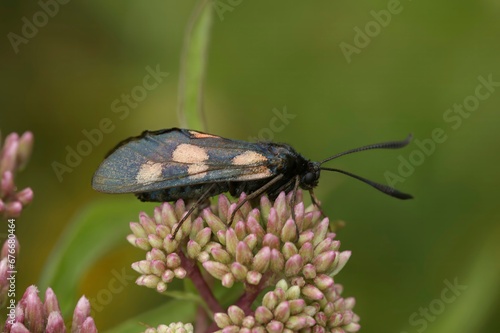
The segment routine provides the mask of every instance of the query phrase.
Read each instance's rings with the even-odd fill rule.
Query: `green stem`
[[[186,30],[181,60],[179,82],[178,107],[177,109],[180,126],[186,128],[202,130],[206,128],[203,112],[203,83],[206,69],[207,57],[213,12],[212,5],[210,0],[201,0],[197,5],[192,14]]]

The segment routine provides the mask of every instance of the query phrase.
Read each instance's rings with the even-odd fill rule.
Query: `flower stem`
[[[181,259],[181,263],[182,267],[186,270],[188,276],[193,282],[193,283],[199,292],[201,297],[205,301],[212,313],[220,312],[224,312],[224,310],[215,297],[206,281],[203,277],[199,268],[195,262],[187,257],[185,255],[182,251],[179,251],[178,254]]]
[[[251,306],[260,293],[267,285],[270,276],[266,274],[262,278],[258,285],[251,285],[247,283],[245,285],[245,292],[238,300],[235,304],[239,307],[244,311],[246,315],[250,315],[253,311],[252,312]]]

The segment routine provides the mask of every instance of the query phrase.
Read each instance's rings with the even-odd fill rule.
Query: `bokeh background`
[[[215,15],[208,58],[204,109],[208,132],[242,140],[258,137],[289,143],[309,159],[320,160],[345,149],[376,142],[403,138],[411,131],[416,139],[408,148],[397,151],[373,151],[345,157],[329,164],[386,183],[387,171],[397,174],[402,160],[414,160],[414,166],[395,185],[416,197],[411,201],[397,201],[343,175],[324,173],[316,193],[330,218],[346,221],[346,227],[339,232],[342,249],[354,251],[350,261],[336,280],[344,285],[344,294],[356,297],[363,332],[499,332],[500,288],[500,212],[498,208],[500,124],[500,84],[492,84],[487,98],[474,99],[481,77],[500,83],[500,2],[491,0],[469,1],[344,1],[312,2],[220,0]],[[58,11],[30,37],[13,47],[11,32],[21,37],[25,16],[30,22],[42,6],[36,1],[6,1],[1,2],[0,17],[0,81],[1,95],[0,127],[3,136],[12,131],[34,131],[35,150],[28,168],[17,177],[19,187],[32,186],[36,199],[17,222],[17,235],[23,248],[19,260],[18,293],[38,281],[51,252],[71,220],[90,204],[110,198],[91,189],[90,178],[108,150],[121,140],[147,130],[179,126],[176,110],[181,50],[186,26],[195,1],[73,1],[59,5]],[[144,255],[124,240],[121,246],[108,250],[82,278],[74,297],[84,294],[92,299],[125,266],[128,275],[137,276],[128,265]],[[94,315],[99,329],[106,330],[134,314],[161,304],[163,297],[130,282]],[[109,118],[115,127],[70,171],[58,178],[52,167],[54,162],[66,164],[67,147],[74,149],[85,137],[82,131],[96,129],[103,118]],[[125,115],[114,111],[112,103],[142,84],[148,66],[170,73]],[[441,129],[447,139],[425,156],[415,141],[429,142],[435,129]],[[451,303],[439,303],[447,281],[466,286]],[[290,117],[278,129],[274,119],[286,109]],[[465,102],[474,110],[455,113],[447,110]],[[124,204],[135,202],[134,196],[120,196]],[[125,235],[133,215],[120,226]],[[95,245],[91,236],[87,239],[89,250]],[[368,27],[370,36],[359,36]],[[428,317],[420,311],[430,308]],[[385,22],[376,24],[376,15]]]

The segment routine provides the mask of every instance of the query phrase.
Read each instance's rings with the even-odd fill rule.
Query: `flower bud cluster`
[[[174,205],[166,203],[156,209],[153,218],[141,213],[139,223],[131,223],[132,234],[127,239],[134,245],[148,251],[145,260],[132,264],[132,268],[143,275],[136,282],[163,292],[174,277],[182,278],[186,275],[177,251],[183,251],[188,258],[198,261],[209,274],[220,280],[225,287],[230,287],[236,282],[245,282],[251,285],[259,285],[264,275],[270,275],[276,281],[282,278],[291,280],[301,278],[311,283],[317,280],[319,275],[333,276],[339,272],[351,256],[349,251],[339,252],[340,242],[335,239],[335,234],[329,231],[329,218],[321,219],[321,212],[314,207],[306,210],[301,199],[295,207],[295,219],[293,219],[289,205],[290,198],[283,193],[272,204],[266,196],[262,196],[260,206],[253,209],[247,201],[236,214],[234,226],[226,225],[236,205],[231,203],[225,195],[220,195],[217,204],[213,207],[202,210],[193,220],[189,218],[185,221],[175,239],[168,237],[187,210],[181,199]]]
[[[353,298],[344,299],[340,295],[343,287],[334,283],[333,277],[345,266],[350,256],[350,251],[339,252],[340,243],[329,229],[329,218],[321,218],[321,211],[313,205],[306,209],[299,190],[293,215],[290,205],[291,193],[287,196],[282,192],[273,203],[265,194],[261,197],[260,204],[254,208],[248,201],[236,212],[233,221],[229,220],[237,205],[221,194],[215,204],[191,215],[184,223],[174,239],[170,236],[188,210],[183,201],[179,199],[175,204],[165,203],[155,209],[153,218],[142,212],[138,223],[131,223],[132,234],[127,239],[135,246],[148,251],[144,260],[135,263],[131,266],[141,275],[136,282],[162,292],[173,279],[186,277],[187,261],[197,262],[212,276],[220,281],[223,286],[229,288],[238,282],[261,289],[267,286],[276,286],[275,290],[266,294],[262,305],[252,314],[235,305],[231,306],[226,313],[216,313],[214,320],[223,332],[275,332],[313,331],[318,332],[355,332],[359,330],[358,318],[352,311],[355,302]],[[243,194],[238,200],[246,199]]]
[[[4,243],[1,250],[0,257],[0,308],[4,308],[7,301],[7,297],[10,289],[15,287],[13,284],[12,276],[10,272],[15,270],[15,265],[9,260],[9,256],[17,256],[20,250],[20,246],[16,236],[15,238],[15,234],[13,237],[9,237]]]
[[[340,296],[342,289],[340,285],[334,285],[332,277],[322,276],[325,283],[321,284],[325,289],[320,289],[316,286],[305,284],[303,280],[294,285],[288,284],[284,278],[278,282],[275,289],[265,294],[261,305],[257,307],[253,315],[246,315],[242,309],[234,305],[229,307],[227,313],[215,313],[214,318],[220,333],[233,332],[251,333],[268,332],[274,333],[311,332],[325,332],[342,333],[357,332],[360,328],[359,317],[352,312],[355,302],[353,298],[344,299]]]
[[[63,333],[67,331],[59,306],[57,298],[51,288],[48,288],[45,294],[45,302],[42,302],[38,295],[38,289],[34,286],[28,287],[23,296],[16,306],[15,310],[8,314],[4,332],[11,333],[28,333],[32,332],[41,333]],[[94,321],[90,314],[91,308],[88,300],[82,296],[78,302],[74,312],[71,328],[71,332],[76,333],[97,333],[97,329]]]
[[[193,328],[192,324],[184,324],[180,322],[176,322],[178,323],[172,323],[169,325],[160,325],[156,328],[149,328],[144,331],[144,333],[193,333]]]
[[[30,132],[25,132],[21,137],[16,133],[12,133],[7,136],[2,146],[0,141],[0,216],[13,217],[17,217],[21,214],[23,207],[30,203],[33,198],[33,192],[30,188],[26,188],[18,192],[14,182],[14,177],[16,172],[23,169],[27,163],[31,154],[33,143],[33,134]]]
[[[137,285],[142,285],[150,288],[154,288],[159,292],[163,292],[167,290],[167,286],[174,278],[183,279],[187,274],[185,269],[181,265],[181,259],[177,251],[179,249],[180,241],[185,234],[189,233],[192,225],[190,216],[184,223],[178,233],[176,238],[172,239],[170,236],[178,222],[186,212],[186,208],[183,201],[179,200],[176,204],[165,203],[155,209],[153,218],[142,212],[139,217],[139,222],[131,222],[130,227],[133,233],[127,237],[128,241],[133,245],[147,251],[146,259],[132,264],[132,268],[142,275],[136,281]],[[199,224],[202,218],[198,218]]]

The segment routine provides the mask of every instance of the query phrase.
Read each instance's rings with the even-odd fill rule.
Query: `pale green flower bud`
[[[316,300],[316,301],[320,300],[324,298],[324,294],[316,287],[312,285],[307,285],[302,288],[302,294],[306,297],[312,300]]]
[[[254,271],[249,271],[247,275],[246,280],[249,284],[254,285],[258,285],[260,282],[262,278],[262,274],[258,272]]]
[[[228,307],[228,314],[232,323],[236,325],[241,326],[245,317],[245,314],[243,310],[237,306],[233,306],[235,305]]]
[[[251,250],[247,243],[240,241],[237,246],[236,251],[236,256],[235,254],[236,261],[240,263],[245,266],[251,264],[253,257],[252,251]]]
[[[221,280],[224,275],[225,274],[229,272],[227,265],[214,261],[207,261],[202,264],[205,269],[214,277],[217,279]]]
[[[284,323],[285,322],[289,319],[290,315],[290,306],[288,301],[284,301],[286,302],[281,302],[275,309],[273,315],[274,313],[274,318],[279,321]]]
[[[273,313],[267,308],[263,306],[260,306],[256,309],[255,314],[255,318],[258,323],[262,324],[266,324],[271,320],[273,319]]]
[[[299,254],[295,254],[286,261],[285,266],[285,275],[289,277],[294,276],[295,276],[301,271],[303,266],[303,262],[302,258]]]
[[[263,247],[254,257],[252,265],[252,270],[257,271],[261,273],[264,273],[268,268],[270,264],[271,254],[271,249],[268,247]]]
[[[292,242],[296,240],[297,238],[297,227],[295,223],[292,219],[288,219],[290,220],[287,220],[283,227],[281,231],[281,237],[280,237],[283,242]]]

